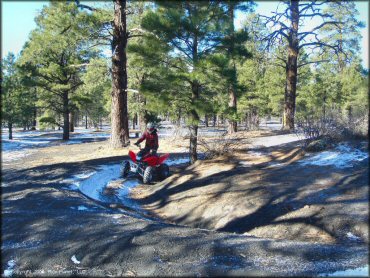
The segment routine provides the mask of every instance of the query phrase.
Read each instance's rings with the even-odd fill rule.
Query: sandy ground
[[[190,167],[184,166],[171,167],[173,175],[163,182],[135,188],[135,194],[147,211],[163,217],[163,221],[137,217],[123,207],[96,201],[78,191],[69,189],[70,184],[67,180],[82,173],[97,171],[103,166],[115,165],[127,158],[127,151],[136,147],[114,150],[108,148],[106,140],[98,140],[82,144],[56,145],[35,149],[26,155],[2,164],[2,261],[3,274],[11,274],[23,276],[114,276],[222,276],[226,275],[257,276],[317,275],[366,265],[368,256],[366,226],[368,195],[367,165],[359,163],[352,169],[335,169],[319,167],[302,170],[296,164],[302,154],[295,144],[284,147],[271,146],[264,148],[248,143],[252,134],[247,134],[235,155],[220,158],[212,161],[201,161]],[[184,156],[188,140],[168,138],[161,140],[160,152],[170,152],[173,158]],[[269,131],[253,132],[253,134],[267,136],[273,134]],[[281,231],[285,227],[289,228],[284,239],[280,239]]]

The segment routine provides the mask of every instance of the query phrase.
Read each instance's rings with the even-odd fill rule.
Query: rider
[[[138,155],[141,155],[141,157],[145,156],[147,154],[151,151],[152,155],[156,155],[158,147],[159,147],[158,140],[157,130],[155,128],[153,123],[149,122],[147,125],[147,128],[142,135],[135,144],[137,147],[142,141],[146,140],[145,144],[145,148],[140,151]]]

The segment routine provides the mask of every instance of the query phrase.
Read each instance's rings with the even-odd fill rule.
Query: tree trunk
[[[236,116],[237,108],[237,101],[235,92],[234,87],[234,85],[232,85],[229,91],[229,108],[232,115],[234,117]],[[228,133],[231,134],[237,132],[237,124],[236,120],[232,119],[231,118],[228,122]]]
[[[205,114],[205,120],[204,118],[205,124],[206,125],[204,126],[209,127],[208,120],[209,122],[208,116],[209,115]]]
[[[126,1],[115,0],[114,5],[114,19],[113,30],[112,53],[112,93],[111,130],[111,146],[114,148],[120,148],[129,145],[129,129],[128,120],[127,97],[127,64],[126,49],[128,37],[126,30]]]
[[[217,115],[215,114],[213,114],[213,127],[217,126],[216,125]]]
[[[36,122],[37,116],[37,110],[35,105],[33,113],[33,117],[32,128],[30,129],[35,130],[36,130],[37,120]]]
[[[286,73],[286,78],[285,99],[284,108],[283,129],[288,130],[294,130],[294,121],[295,109],[296,95],[297,73],[297,61],[299,49],[298,32],[299,12],[298,1],[291,1],[290,7],[291,13],[291,30],[289,34],[288,58],[287,62]]]
[[[70,119],[69,120],[69,130],[70,132],[74,132],[74,120],[75,116],[74,112],[71,111],[69,114]]]
[[[13,125],[11,121],[8,121],[8,127],[9,135],[8,136],[9,140],[12,140],[13,138],[13,132],[12,127]]]
[[[64,119],[63,126],[63,140],[69,140],[69,105],[68,92],[64,92],[63,95],[63,121]]]
[[[236,67],[234,59],[233,54],[231,54],[232,70],[229,88],[229,102],[228,104],[232,118],[228,120],[228,133],[231,134],[237,132],[237,122],[235,118],[236,117],[237,109],[236,86],[237,78],[236,71]],[[228,13],[229,19],[229,33],[230,33],[232,37],[229,51],[232,53],[234,52],[234,38],[233,40],[235,30],[234,25],[234,11],[235,5],[231,2],[230,1]]]
[[[349,106],[348,109],[347,115],[348,121],[348,125],[349,127],[353,127],[353,119],[352,106]]]
[[[80,114],[78,110],[77,109],[74,113],[74,122],[73,120],[74,124],[74,127],[78,127],[79,124]]]
[[[86,112],[85,119],[85,129],[88,129],[88,116]]]
[[[135,129],[135,125],[136,127],[138,122],[138,117],[137,113],[135,113],[132,121],[132,125],[133,129]]]
[[[197,159],[197,140],[198,128],[199,116],[197,112],[193,107],[190,111],[189,115],[190,121],[190,146],[189,150],[190,158],[190,163],[193,164]],[[199,97],[199,84],[197,80],[194,80],[192,86],[192,102],[194,103]]]
[[[182,113],[181,106],[178,111],[177,119],[176,123],[179,128],[181,125],[181,115]]]

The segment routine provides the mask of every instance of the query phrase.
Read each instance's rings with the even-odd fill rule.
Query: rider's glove
[[[137,146],[140,144],[137,142],[135,143],[133,144]]]
[[[157,151],[153,149],[152,151],[152,155],[156,155],[157,153]]]

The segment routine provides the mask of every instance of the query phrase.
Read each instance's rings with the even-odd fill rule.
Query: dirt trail
[[[239,233],[267,238],[297,240],[328,243],[349,242],[353,241],[368,242],[368,170],[367,159],[362,163],[357,163],[354,168],[339,169],[333,166],[302,166],[298,161],[305,155],[292,136],[290,143],[279,145],[270,138],[267,142],[267,147],[260,145],[261,139],[257,137],[258,144],[249,144],[245,149],[241,148],[231,156],[205,161],[199,161],[195,164],[184,168],[164,181],[150,186],[139,186],[134,189],[131,196],[142,204],[143,208],[160,217],[174,223],[196,227]]]

